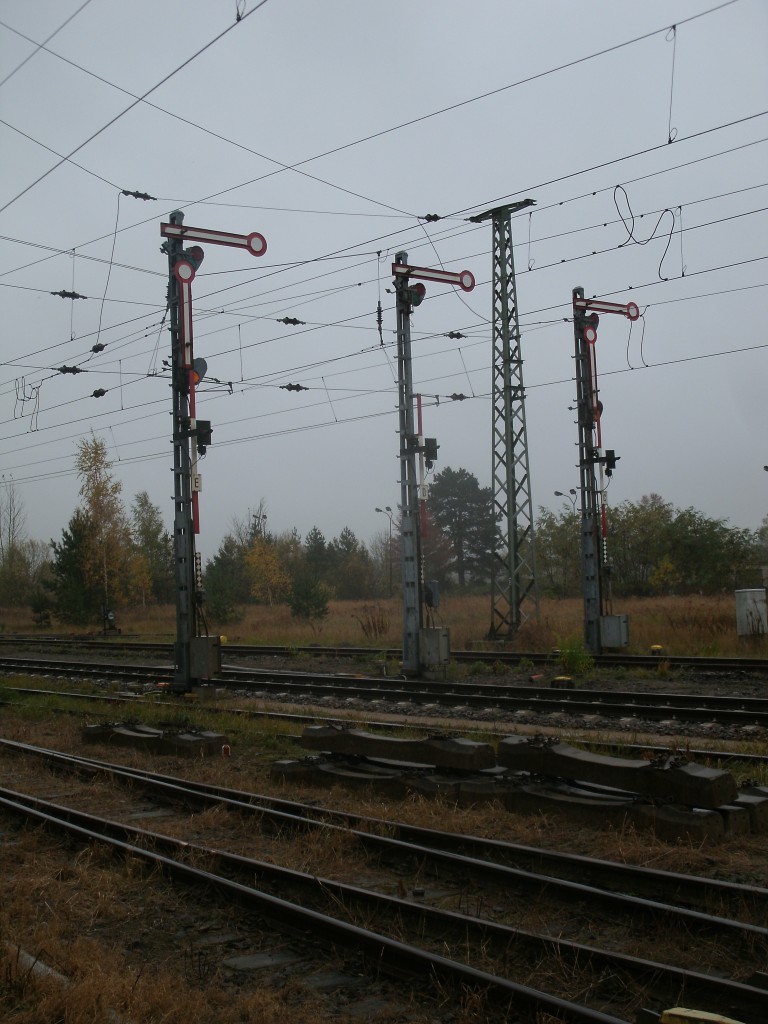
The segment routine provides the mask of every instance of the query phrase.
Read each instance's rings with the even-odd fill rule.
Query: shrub
[[[307,574],[301,574],[294,580],[289,600],[289,606],[293,617],[305,620],[311,625],[313,632],[317,630],[321,621],[328,616],[329,612],[328,604],[329,594],[325,585],[314,576]]]
[[[586,650],[583,639],[579,637],[567,637],[559,642],[559,656],[561,664],[565,672],[572,675],[582,674],[594,668],[594,660],[591,654]]]
[[[359,611],[352,614],[353,619],[358,622],[365,637],[370,641],[375,641],[387,636],[390,629],[390,619],[388,614],[380,605],[365,605]]]

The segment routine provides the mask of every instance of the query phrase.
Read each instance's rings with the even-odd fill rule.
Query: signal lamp
[[[190,373],[190,375],[193,383],[196,385],[203,379],[207,371],[207,364],[206,360],[200,357],[194,358]]]
[[[409,300],[412,306],[417,306],[421,304],[426,293],[426,286],[420,282],[413,285],[409,286],[408,291]]]

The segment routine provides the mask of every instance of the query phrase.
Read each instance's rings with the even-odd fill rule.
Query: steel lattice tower
[[[493,347],[492,390],[493,397],[492,450],[493,505],[496,520],[491,587],[491,620],[489,638],[508,639],[529,619],[539,617],[539,602],[535,563],[534,525],[531,495],[522,362],[511,228],[512,213],[533,205],[535,201],[527,199],[520,202],[495,208],[470,219],[476,223],[491,219],[493,234]]]

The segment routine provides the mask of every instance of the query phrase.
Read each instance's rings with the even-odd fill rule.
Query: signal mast
[[[623,304],[585,298],[583,287],[573,288],[573,314],[575,345],[580,486],[582,579],[584,607],[584,640],[587,650],[593,654],[601,653],[603,647],[619,647],[628,645],[628,619],[626,615],[613,615],[610,584],[611,568],[607,551],[607,534],[606,477],[610,478],[618,460],[614,450],[603,448],[602,427],[602,405],[598,397],[596,361],[596,348],[599,313],[619,314],[634,322],[639,316],[639,308],[635,302]]]
[[[195,534],[199,533],[199,493],[203,484],[198,469],[198,455],[203,455],[211,441],[211,422],[196,419],[196,387],[208,369],[204,360],[194,358],[191,285],[205,255],[199,244],[184,248],[185,243],[198,242],[246,249],[252,256],[262,256],[267,250],[266,239],[257,232],[244,235],[183,225],[183,212],[171,212],[168,223],[161,223],[161,236],[166,239],[161,248],[169,256],[168,303],[170,315],[172,392],[173,398],[174,554],[176,604],[176,635],[172,692],[182,694],[190,691],[196,683],[219,674],[221,667],[221,638],[207,634],[203,605],[204,598],[201,555],[195,551]]]

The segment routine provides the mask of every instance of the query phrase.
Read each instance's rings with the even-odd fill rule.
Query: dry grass
[[[13,871],[5,871],[0,891],[0,1019],[5,1024],[93,1024],[111,1020],[134,1024],[243,1024],[248,1021],[263,1024],[338,1024],[351,1019],[337,1001],[305,987],[300,979],[270,977],[232,978],[207,952],[204,935],[238,931],[251,949],[275,950],[277,938],[272,927],[260,933],[251,918],[243,918],[235,908],[220,909],[196,893],[193,899],[135,861],[115,859],[104,847],[88,847],[72,856],[56,839],[39,831],[15,833]],[[338,969],[338,961],[325,962],[324,953],[316,969]],[[408,1019],[418,1024],[425,1024],[431,1017],[409,1012]],[[43,975],[35,969],[40,964],[56,973],[57,977]]]
[[[35,1024],[44,1021],[84,1024],[108,1019],[109,1008],[133,1022],[219,1021],[228,1024],[238,1021],[283,1022],[346,1020],[343,1011],[294,984],[278,988],[260,979],[240,989],[216,972],[208,974],[196,922],[208,915],[213,931],[237,928],[235,911],[226,911],[224,921],[211,906],[191,906],[187,896],[137,860],[120,861],[101,846],[71,852],[41,832],[13,832],[13,855],[0,886],[0,1019],[11,1024]],[[92,755],[147,767],[379,818],[702,875],[768,886],[764,836],[745,836],[713,846],[663,843],[648,833],[581,825],[554,815],[514,815],[495,804],[465,808],[415,795],[401,801],[372,794],[352,793],[340,787],[329,790],[272,782],[256,734],[233,746],[232,758],[197,761],[154,757],[126,749],[93,748]],[[172,834],[178,828],[188,839],[288,865],[311,874],[364,884],[378,871],[355,840],[333,830],[310,837],[267,829],[264,833],[254,817],[234,815],[217,806],[185,818],[164,818],[158,830]],[[13,709],[6,709],[4,734],[23,733],[26,740],[62,749],[80,750],[79,723],[71,718],[19,720]],[[75,802],[78,786],[103,807],[120,801],[119,788],[42,771],[34,758],[8,758],[8,768],[18,772],[18,787],[25,790],[26,775],[36,775],[46,791],[68,786],[73,791],[64,802]],[[482,914],[489,910],[488,898],[506,923],[549,928],[548,908],[485,894],[470,887],[460,892],[462,910]],[[681,936],[669,933],[662,943],[657,929],[632,929],[639,954],[664,959],[675,961]],[[518,980],[542,984],[550,971],[552,986],[579,985],[567,966],[550,961],[519,968]],[[31,975],[17,959],[18,946],[30,952],[71,980],[66,989]],[[492,1019],[471,992],[461,1002],[448,1000],[455,1024]],[[404,865],[399,875],[403,889],[437,884],[423,876],[423,864]],[[707,943],[686,939],[686,957],[705,968],[714,959]],[[452,954],[483,967],[484,951],[451,949]],[[249,931],[250,948],[271,948],[275,936],[263,935]],[[610,943],[613,925],[606,921],[597,926]],[[726,966],[738,976],[737,950]],[[718,950],[717,965],[726,964],[729,951]],[[602,991],[611,979],[594,979]],[[414,1022],[429,1019],[415,1014],[408,1019]]]
[[[91,940],[78,938],[67,950],[68,984],[38,977],[18,960],[18,946],[13,945],[0,954],[0,1011],[4,1024],[40,1024],[44,1021],[80,1024],[116,1019],[138,1023],[161,1021],[165,1024],[241,1024],[245,1021],[276,1022],[283,1024],[306,1024],[307,1020],[332,1022],[339,1015],[323,1005],[319,998],[304,990],[279,989],[266,985],[248,993],[232,992],[229,987],[206,983],[203,991],[174,972],[125,957]],[[34,955],[46,964],[57,961],[57,948],[42,947]]]
[[[253,722],[241,730],[233,740],[231,758],[210,757],[199,761],[149,755],[128,748],[90,747],[84,752],[91,756],[238,789],[393,821],[535,845],[671,870],[741,880],[768,887],[768,864],[764,856],[764,836],[742,836],[737,843],[725,841],[715,849],[685,842],[670,844],[633,828],[607,829],[576,824],[555,815],[517,816],[493,804],[462,809],[446,800],[435,800],[412,794],[404,800],[366,792],[357,793],[338,786],[328,789],[270,779],[270,768],[276,757],[304,755],[295,745],[289,725],[279,727]],[[41,709],[38,722],[6,709],[3,733],[7,738],[77,753],[83,751],[80,738],[81,722],[70,716],[50,720]],[[318,836],[291,853],[291,867],[316,874],[340,878],[335,869],[346,860],[354,870],[362,866],[352,845],[331,829],[322,839]],[[208,834],[211,846],[233,838],[233,816],[219,807],[194,814],[193,821]],[[99,782],[99,799],[104,813],[118,815],[124,797],[122,786]],[[252,855],[287,853],[292,837],[271,830],[270,842]],[[248,817],[237,823],[244,845],[258,830]],[[166,714],[165,709],[142,708],[149,718]],[[65,789],[68,776],[49,776],[49,789],[56,778]],[[611,735],[585,734],[582,739],[611,740]],[[623,741],[653,742],[653,737],[622,737]],[[29,758],[29,772],[39,772],[39,762]],[[14,766],[28,762],[7,754]],[[172,823],[168,819],[161,830],[173,833]],[[745,770],[754,777],[754,767]]]
[[[732,593],[716,596],[699,596],[616,599],[614,611],[630,617],[630,653],[645,653],[657,643],[670,655],[752,655],[766,651],[765,642],[740,640],[736,633],[735,605]],[[287,605],[245,607],[241,620],[230,624],[211,621],[211,630],[223,633],[232,643],[279,644],[302,647],[314,644],[344,646],[398,647],[401,643],[402,619],[401,605],[397,599],[382,599],[374,603],[363,601],[331,601],[329,615],[318,629],[292,617]],[[524,625],[507,649],[540,652],[564,645],[582,635],[583,604],[579,599],[542,600],[540,621]],[[435,624],[450,627],[452,646],[457,649],[493,647],[484,641],[490,624],[490,598],[486,595],[450,595],[443,596]],[[170,641],[175,633],[173,606],[164,606],[147,609],[122,609],[118,616],[123,639],[132,636]],[[26,609],[0,608],[0,628],[7,632],[34,632],[30,614]]]

